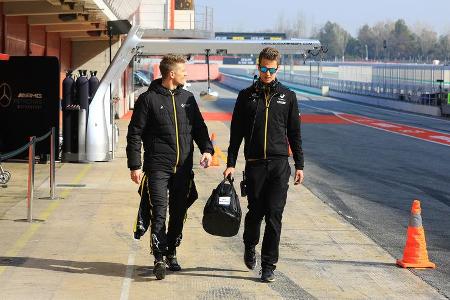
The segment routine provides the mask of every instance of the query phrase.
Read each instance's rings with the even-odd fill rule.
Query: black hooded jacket
[[[230,135],[230,144],[228,150],[228,154],[227,167],[235,167],[239,148],[245,137],[245,143],[244,152],[246,160],[253,159],[270,159],[287,158],[289,155],[289,145],[290,145],[297,170],[302,170],[304,166],[299,113],[297,99],[295,93],[276,80],[268,85],[264,85],[258,80],[251,86],[241,91],[237,98],[232,117]]]
[[[208,135],[208,131],[194,96],[191,92],[185,90],[181,87],[171,91],[162,86],[162,79],[155,79],[151,84],[148,91],[140,95],[136,102],[130,123],[128,127],[127,142],[127,149],[128,166],[132,171],[141,168],[141,147],[143,142],[144,150],[144,171],[159,170],[174,172],[180,167],[192,168],[193,160],[194,140],[202,153],[214,153],[213,146]]]

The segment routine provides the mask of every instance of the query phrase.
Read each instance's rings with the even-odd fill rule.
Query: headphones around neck
[[[256,91],[264,91],[267,89],[269,89],[271,91],[275,90],[275,89],[278,85],[279,81],[275,78],[273,81],[268,84],[266,84],[262,83],[260,79],[259,79],[256,74],[254,77],[254,84],[253,84]]]

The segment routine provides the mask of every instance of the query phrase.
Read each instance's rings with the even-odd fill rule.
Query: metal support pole
[[[112,95],[112,85],[110,82],[109,88],[110,94],[109,92],[110,100],[110,115],[111,131],[112,151],[112,159],[114,159],[115,155],[115,141],[114,122],[114,105]],[[111,66],[112,58],[112,27],[110,27],[108,32],[109,34],[109,56],[110,64]]]
[[[163,29],[166,30],[168,29],[169,25],[168,26],[169,20],[168,16],[169,12],[168,4],[167,0],[166,1],[166,3],[164,5],[164,12],[163,25]]]
[[[116,144],[115,137],[115,133],[116,133],[115,129],[114,116],[115,112],[114,103],[112,106],[112,114],[111,118],[112,134],[112,159],[116,158],[115,157],[115,142]]]
[[[50,143],[50,199],[55,199],[55,129],[53,126],[51,130]]]
[[[213,29],[214,23],[214,9],[212,8],[210,8],[210,13],[211,11],[210,18],[210,22],[211,26],[210,27],[210,31],[213,31],[214,27]]]
[[[320,58],[320,60],[318,62],[318,87],[321,88],[321,84],[322,72],[322,65],[321,67],[322,58]]]
[[[291,83],[292,81],[292,75],[294,67],[294,58],[292,54],[288,56],[290,57],[290,70],[289,72],[290,76],[289,76]]]
[[[28,222],[32,222],[32,207],[34,195],[34,178],[35,156],[35,138],[34,136],[30,138],[31,145],[29,147],[29,163],[28,178],[27,209],[28,207],[27,218]]]
[[[309,71],[309,86],[312,86],[312,64],[310,60]]]
[[[210,49],[206,49],[205,52],[206,52],[206,56],[207,72],[207,92],[209,93],[211,92],[210,83],[210,68],[209,61]]]
[[[205,10],[205,29],[203,30],[207,31],[208,29],[208,8],[206,5]]]

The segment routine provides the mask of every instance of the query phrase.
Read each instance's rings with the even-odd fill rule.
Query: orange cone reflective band
[[[211,136],[211,140],[214,150],[214,154],[212,158],[211,166],[220,166],[219,160],[218,157],[218,149],[216,145],[216,134],[214,133],[213,132]]]
[[[402,261],[398,259],[396,264],[404,268],[436,268],[435,264],[429,261],[426,244],[425,237],[425,233],[422,224],[420,201],[418,200],[414,200],[411,210],[411,214],[408,227],[407,234],[407,238]]]

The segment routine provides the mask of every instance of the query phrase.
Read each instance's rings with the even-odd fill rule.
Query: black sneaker
[[[159,281],[160,280],[164,279],[166,274],[166,264],[164,261],[162,253],[158,253],[156,252],[154,253],[155,257],[153,272],[153,273]]]
[[[179,271],[181,270],[181,266],[178,263],[176,255],[167,255],[166,259],[166,263],[169,270],[172,271]]]
[[[159,281],[165,278],[166,272],[166,265],[164,261],[155,261],[154,264],[153,273]]]
[[[247,268],[251,270],[255,269],[257,262],[255,248],[254,246],[250,247],[245,246],[244,259],[244,261]]]
[[[274,266],[267,265],[263,265],[262,267],[261,274],[261,280],[264,282],[271,282],[275,281],[274,270],[275,269]]]

